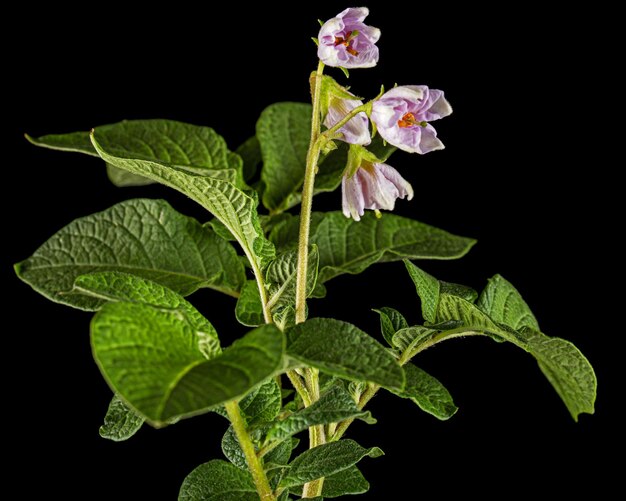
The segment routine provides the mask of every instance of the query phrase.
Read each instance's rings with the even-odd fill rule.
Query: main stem
[[[253,444],[247,431],[245,420],[241,414],[238,402],[237,401],[226,402],[225,407],[240,445],[244,454],[255,485],[261,501],[275,501],[276,499],[270,486],[261,461],[257,455]]]
[[[304,322],[306,317],[306,294],[308,259],[308,248],[313,194],[315,178],[320,152],[320,146],[318,142],[321,130],[320,103],[322,77],[324,65],[320,60],[316,73],[313,94],[313,103],[311,134],[309,148],[307,155],[305,173],[302,193],[298,251],[295,322],[299,323]]]
[[[320,61],[315,75],[312,95],[312,121],[310,142],[306,160],[305,174],[302,193],[300,223],[299,234],[296,291],[296,304],[295,319],[296,323],[303,323],[306,318],[307,279],[308,265],[308,251],[312,205],[314,190],[315,177],[320,154],[321,115],[320,110],[321,87],[324,64]],[[319,399],[319,380],[318,371],[313,368],[306,368],[304,374],[304,378],[307,392],[310,398],[310,403],[313,403]],[[310,449],[325,443],[324,426],[311,427],[309,433]],[[321,494],[323,483],[323,478],[305,484],[303,491],[303,498],[317,497]]]

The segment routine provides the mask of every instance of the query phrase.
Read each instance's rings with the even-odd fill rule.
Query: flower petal
[[[444,92],[437,89],[427,89],[421,110],[420,110],[418,119],[429,122],[442,118],[451,114],[452,112],[452,108],[444,96]]]
[[[414,193],[413,189],[409,182],[402,177],[396,169],[386,164],[376,164],[380,173],[388,180],[395,185],[398,191],[398,198],[407,198],[407,200],[412,200]]]
[[[445,148],[444,144],[437,138],[436,130],[429,123],[421,132],[421,138],[419,144],[420,153],[424,154],[432,151],[441,150]]]
[[[342,208],[344,216],[348,218],[352,217],[354,220],[359,221],[361,216],[364,214],[364,201],[360,179],[355,175],[349,178],[345,174],[342,180]]]

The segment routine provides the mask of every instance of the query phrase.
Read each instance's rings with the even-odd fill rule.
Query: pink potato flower
[[[325,64],[332,67],[340,67],[348,69],[355,68],[368,68],[376,65],[379,57],[379,51],[375,44],[380,37],[380,30],[364,24],[364,19],[369,15],[369,10],[365,7],[359,8],[348,8],[323,24],[318,37],[318,57]]]
[[[417,86],[401,86],[393,88],[373,103],[371,117],[383,139],[394,146],[408,152],[424,154],[431,151],[443,149],[444,145],[437,137],[436,131],[429,122],[451,115],[452,109],[441,90],[431,89],[423,85]]]
[[[343,214],[347,217],[359,221],[365,209],[376,210],[394,210],[396,198],[406,198],[412,200],[414,193],[412,187],[392,166],[382,163],[363,162],[353,175],[344,174],[342,181],[342,204]]]

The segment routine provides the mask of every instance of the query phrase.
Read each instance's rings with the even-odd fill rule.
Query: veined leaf
[[[405,259],[452,259],[459,258],[466,254],[476,241],[471,239],[457,236],[419,222],[391,214],[385,214],[378,220],[372,212],[367,212],[359,222],[347,218],[340,212],[312,213],[310,244],[318,245],[319,255],[319,265],[318,284],[322,284],[343,273],[358,274],[374,263],[390,262]],[[296,248],[299,223],[299,218],[293,217],[276,226],[270,234],[270,238],[279,249],[286,250]]]
[[[248,472],[221,460],[212,460],[197,467],[184,480],[178,496],[178,501],[259,501],[252,477]]]
[[[261,172],[261,178],[264,184],[262,202],[270,210],[284,210],[295,204],[291,199],[301,186],[304,178],[307,151],[310,142],[312,108],[310,104],[289,102],[271,104],[263,111],[257,123],[256,130],[262,153],[263,165]]]
[[[241,289],[241,293],[237,301],[235,312],[237,320],[243,325],[250,327],[254,327],[265,324],[262,304],[260,298],[258,286],[256,280],[247,280]]]
[[[233,247],[193,219],[178,213],[166,202],[161,200],[135,199],[120,203],[104,211],[74,221],[59,231],[37,250],[31,257],[16,265],[16,272],[23,281],[51,300],[86,310],[96,310],[102,303],[100,299],[72,293],[74,280],[80,275],[98,271],[117,271],[129,273],[157,282],[183,295],[187,295],[202,287],[209,287],[236,296],[245,279],[244,269]]]
[[[446,292],[439,292],[435,318],[435,322],[456,322],[455,327],[448,331],[449,337],[444,329],[438,336],[442,339],[472,334],[487,335],[497,340],[510,342],[523,349],[535,357],[542,371],[556,390],[575,420],[581,412],[593,413],[596,394],[597,381],[592,366],[580,351],[571,343],[562,339],[547,336],[532,327],[537,325],[536,319],[515,288],[508,282],[497,275],[489,284],[476,305],[460,296]],[[429,291],[418,287],[418,293],[428,297]],[[406,267],[418,274],[423,272],[413,265]]]
[[[446,420],[455,414],[458,409],[454,403],[451,396],[445,387],[436,379],[421,369],[410,363],[403,366],[406,376],[406,385],[404,391],[396,393],[399,396],[410,399],[414,402],[424,411],[441,420]]]
[[[110,403],[104,420],[104,424],[100,427],[99,432],[101,437],[114,441],[123,441],[129,439],[140,429],[144,422],[144,418],[128,407],[124,403],[116,394],[112,399]]]
[[[499,275],[496,275],[489,280],[487,285],[481,294],[477,304],[477,307],[487,314],[495,321],[517,330],[526,327],[535,330],[539,330],[539,325],[534,315],[517,290],[512,284]]]
[[[91,329],[94,356],[107,382],[124,400],[157,427],[176,417],[186,417],[205,412],[234,398],[238,398],[283,368],[284,336],[274,325],[267,325],[253,330],[215,358],[208,360],[201,348],[202,338],[176,310],[172,311],[143,304],[122,302],[105,304],[93,319]]]
[[[184,319],[195,332],[198,338],[199,348],[208,360],[218,355],[221,351],[218,335],[211,323],[197,311],[195,307],[185,300],[180,295],[161,285],[136,276],[117,272],[102,272],[79,276],[75,282],[73,293],[86,295],[102,301],[115,302],[130,302],[148,305],[159,308],[165,308],[174,312]]]
[[[274,246],[265,237],[261,228],[256,208],[257,202],[255,197],[247,195],[230,182],[210,177],[190,173],[175,166],[155,160],[147,160],[141,156],[127,155],[120,155],[117,150],[108,151],[105,145],[99,143],[100,134],[97,130],[92,133],[92,142],[97,152],[106,162],[115,166],[157,181],[180,191],[196,201],[214,215],[234,236],[255,268],[259,270],[274,257]]]
[[[374,458],[383,455],[382,450],[376,447],[365,449],[349,438],[335,442],[328,443],[308,450],[303,453],[292,461],[291,467],[279,484],[287,488],[297,486],[321,477],[329,476],[345,470],[351,467],[363,458],[368,456]]]
[[[254,425],[260,422],[272,422],[278,415],[282,406],[282,401],[281,390],[275,379],[269,379],[240,401],[240,408],[247,421],[248,425]]]
[[[175,167],[192,170],[198,174],[218,177],[236,183],[241,183],[242,160],[227,149],[224,139],[211,128],[192,125],[171,120],[156,119],[126,121],[98,127],[98,140],[104,149],[114,156],[159,161]],[[59,150],[77,152],[99,157],[89,138],[89,132],[73,132],[75,133],[46,135],[38,138],[26,137],[35,145]],[[114,183],[123,186],[148,184],[145,177],[123,175],[109,164],[109,176]]]
[[[320,399],[307,408],[290,415],[282,421],[277,421],[268,432],[267,437],[268,441],[279,440],[283,440],[312,426],[338,422],[346,419],[369,416],[369,412],[363,411],[359,409],[349,393],[342,385],[335,385],[328,391],[321,396]]]
[[[400,330],[408,327],[408,323],[402,314],[393,308],[385,307],[378,309],[374,309],[375,312],[379,313],[380,317],[381,331],[386,341],[392,346],[394,346],[393,342],[393,338],[396,332]]]
[[[357,381],[370,381],[385,387],[400,389],[404,388],[404,374],[393,355],[382,345],[373,338],[355,326],[346,322],[327,318],[312,318],[303,323],[298,324],[287,331],[288,341],[287,355],[295,360],[333,375]]]

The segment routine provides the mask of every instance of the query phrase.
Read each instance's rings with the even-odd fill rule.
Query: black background
[[[482,288],[489,276],[499,272],[516,285],[535,312],[545,333],[572,340],[593,362],[600,381],[596,414],[574,422],[531,358],[516,348],[482,339],[459,340],[423,354],[417,363],[445,383],[461,409],[449,422],[439,422],[410,403],[381,393],[370,405],[378,425],[355,424],[350,435],[366,446],[380,445],[388,455],[360,463],[373,488],[363,499],[411,499],[434,494],[444,499],[465,495],[499,499],[511,493],[574,496],[594,489],[601,494],[614,480],[606,453],[623,440],[623,432],[612,427],[610,417],[616,413],[618,370],[609,360],[613,337],[620,335],[598,320],[607,291],[619,270],[611,259],[618,248],[602,224],[615,212],[611,202],[605,116],[610,115],[611,99],[604,82],[616,61],[610,57],[610,14],[600,9],[550,11],[527,4],[509,3],[506,9],[471,5],[460,10],[451,3],[389,2],[370,2],[370,23],[382,29],[380,64],[373,70],[352,70],[349,83],[355,93],[372,98],[382,84],[425,84],[445,91],[455,113],[435,125],[447,149],[424,156],[398,154],[390,161],[415,187],[415,200],[399,202],[397,212],[478,240],[477,246],[462,261],[418,263],[438,278]],[[88,11],[23,10],[10,19],[19,34],[3,41],[6,73],[4,146],[13,154],[4,166],[4,220],[9,235],[3,246],[2,281],[10,301],[5,313],[3,428],[11,443],[9,488],[19,488],[25,498],[56,497],[71,499],[175,499],[182,478],[197,465],[218,455],[225,421],[212,413],[161,430],[143,429],[130,441],[117,444],[100,439],[97,432],[111,395],[91,357],[88,334],[90,315],[47,301],[15,278],[9,265],[27,257],[46,239],[72,219],[105,209],[124,199],[141,196],[167,198],[178,210],[205,220],[202,210],[179,194],[160,187],[115,189],[97,159],[33,148],[21,136],[84,130],[123,119],[168,118],[215,127],[233,148],[252,134],[260,110],[277,100],[307,101],[309,73],[316,67],[315,48],[309,37],[318,35],[317,18],[328,19],[345,7],[344,3],[248,7],[233,3],[205,13],[182,4],[161,9],[152,5],[142,13],[91,3]],[[339,316],[377,335],[378,321],[371,308],[392,305],[414,322],[420,321],[419,304],[401,263],[370,268],[358,277],[342,277],[330,282],[328,298],[310,302],[312,315]],[[191,297],[229,342],[244,331],[227,312],[235,303],[207,290]],[[319,196],[314,207],[327,210],[340,208],[340,193]],[[344,83],[341,72],[328,72]]]

